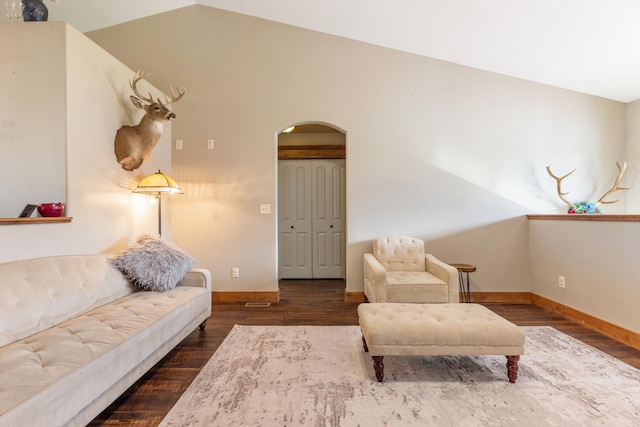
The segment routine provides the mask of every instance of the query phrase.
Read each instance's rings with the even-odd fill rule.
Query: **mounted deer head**
[[[164,102],[159,98],[155,101],[149,92],[148,97],[141,95],[136,86],[139,81],[149,76],[149,74],[138,71],[129,83],[135,95],[130,97],[133,104],[146,112],[138,125],[134,126],[123,126],[117,131],[114,144],[116,158],[125,170],[132,171],[140,167],[143,162],[147,160],[161,136],[164,122],[175,119],[176,115],[166,107],[182,98],[186,90],[181,91],[170,86],[172,100],[165,98]]]
[[[606,197],[619,190],[628,190],[634,187],[620,187],[619,184],[627,166],[626,162],[622,165],[616,162],[619,171],[612,187],[600,197],[594,205],[596,210],[600,204],[612,204],[620,201],[620,199],[609,201],[604,200]],[[546,169],[549,175],[557,181],[557,191],[559,198],[569,206],[569,213],[575,213],[580,209],[577,205],[571,202],[564,197],[569,192],[561,192],[561,181],[577,170],[575,169],[561,177],[558,177],[553,174],[548,165]]]

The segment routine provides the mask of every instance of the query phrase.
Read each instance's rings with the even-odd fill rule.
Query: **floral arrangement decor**
[[[616,163],[619,171],[612,187],[602,196],[595,203],[582,201],[575,204],[571,202],[564,197],[569,192],[562,192],[561,187],[561,181],[577,170],[575,169],[561,177],[555,176],[548,165],[546,168],[549,175],[556,180],[557,186],[557,191],[559,198],[569,206],[568,214],[601,214],[600,205],[603,204],[612,204],[617,202],[621,199],[610,201],[605,200],[606,197],[619,190],[628,190],[633,187],[620,187],[620,181],[626,169],[626,162],[621,165],[617,162]]]
[[[570,208],[568,212],[570,214],[597,214],[601,213],[600,207],[600,203],[595,203],[587,202],[579,202],[575,204],[575,209]]]

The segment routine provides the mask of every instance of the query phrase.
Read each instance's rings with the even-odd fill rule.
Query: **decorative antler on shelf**
[[[577,169],[575,169],[561,177],[558,177],[553,174],[550,169],[550,166],[547,166],[546,169],[549,175],[556,180],[557,184],[557,192],[560,199],[565,202],[569,206],[571,210],[575,211],[576,207],[574,204],[567,200],[564,196],[570,193],[566,192],[561,192],[561,184],[562,180],[572,174]]]
[[[564,196],[570,193],[561,191],[561,181],[577,170],[575,169],[561,177],[559,177],[553,174],[549,166],[546,167],[548,174],[556,180],[558,197],[569,206],[569,213],[599,213],[599,208],[597,207],[601,204],[612,204],[621,200],[619,199],[610,202],[603,199],[617,191],[628,190],[634,187],[620,187],[620,181],[626,169],[627,165],[625,161],[621,166],[617,161],[616,164],[619,171],[612,187],[600,197],[596,203],[581,202],[576,205],[568,200]]]
[[[617,162],[616,162],[619,172],[616,178],[612,187],[602,196],[598,199],[597,204],[612,204],[620,201],[620,199],[612,201],[605,201],[604,199],[616,191],[621,190],[628,190],[634,187],[619,187],[619,183],[625,171],[627,166],[626,161],[622,166]]]

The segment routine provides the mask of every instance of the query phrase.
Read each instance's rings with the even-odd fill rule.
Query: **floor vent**
[[[269,302],[247,302],[244,307],[261,308],[269,307],[271,303]]]

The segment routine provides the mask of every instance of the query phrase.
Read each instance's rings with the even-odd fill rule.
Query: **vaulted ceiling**
[[[83,33],[178,8],[196,4],[218,8],[375,44],[408,52],[624,102],[640,99],[640,0],[59,0],[54,4],[48,3],[50,21],[68,21]]]

